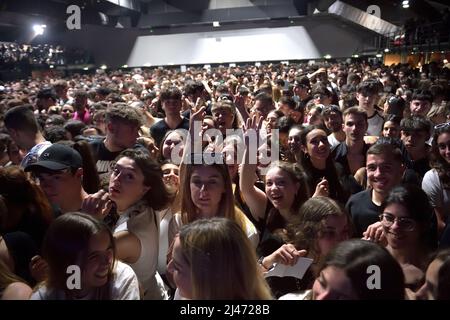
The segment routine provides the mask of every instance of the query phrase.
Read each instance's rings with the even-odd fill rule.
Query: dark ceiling
[[[200,0],[0,0],[0,40],[7,41],[12,41],[24,38],[24,34],[30,33],[33,24],[45,24],[55,32],[66,31],[66,20],[69,15],[65,12],[68,6],[74,4],[79,6],[82,11],[82,23],[115,27],[118,22],[125,27],[132,27],[144,29],[155,28],[175,28],[180,26],[187,27],[217,20],[235,24],[240,21],[248,21],[286,19],[286,20],[308,15],[308,7],[325,9],[335,1],[329,0],[244,0],[240,1]],[[385,18],[394,23],[400,21],[403,11],[394,9],[399,7],[402,1],[371,0],[370,4],[378,4],[391,14]],[[431,16],[437,12],[426,0],[411,0],[411,12],[416,11]],[[367,1],[351,0],[341,0],[364,10],[367,5]],[[447,0],[432,0],[439,3],[447,4]]]

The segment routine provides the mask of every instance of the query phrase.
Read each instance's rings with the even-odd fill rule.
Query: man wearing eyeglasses
[[[355,228],[355,237],[362,237],[368,226],[379,221],[379,216],[382,204],[392,188],[401,183],[402,178],[405,168],[403,164],[402,155],[399,149],[389,144],[376,144],[367,151],[366,167],[369,189],[362,191],[351,196],[345,207],[352,217]]]

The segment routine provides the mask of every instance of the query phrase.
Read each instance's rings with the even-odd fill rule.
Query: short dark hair
[[[264,92],[261,92],[257,94],[254,99],[256,101],[260,101],[265,104],[272,105],[273,103],[273,101],[272,96]]]
[[[357,88],[357,92],[364,95],[375,95],[379,93],[381,91],[382,85],[379,81],[375,80],[365,80],[359,84]]]
[[[413,116],[411,117],[405,118],[401,120],[400,127],[402,131],[407,131],[405,132],[414,131],[424,131],[428,134],[431,134],[430,133],[432,126],[431,122],[427,119],[423,117],[419,116]]]
[[[384,123],[388,122],[392,122],[400,127],[401,119],[398,115],[392,114],[388,114],[384,116],[386,117],[385,118]]]
[[[277,121],[278,129],[280,133],[287,133],[288,135],[290,128],[295,124],[294,120],[290,117],[286,116],[281,116]],[[279,112],[277,109],[275,112]]]
[[[279,105],[282,104],[286,104],[289,108],[290,109],[294,110],[296,108],[297,104],[293,98],[288,96],[282,96],[279,101]]]
[[[107,109],[105,117],[105,122],[121,121],[139,127],[142,125],[142,116],[139,109],[129,106],[125,104],[120,103]]]
[[[25,131],[30,132],[35,134],[39,131],[39,127],[31,105],[27,104],[26,105],[22,105],[14,107],[8,110],[5,115],[4,119],[4,123],[6,127],[11,129]]]
[[[346,116],[351,114],[363,117],[363,118],[367,124],[368,120],[367,112],[363,109],[359,107],[350,107],[343,112],[343,118],[344,120]]]
[[[52,88],[43,88],[37,93],[36,98],[41,99],[52,99],[53,101],[57,101],[57,95],[54,89]]]
[[[342,112],[338,106],[336,105],[329,105],[331,106],[327,106],[323,109],[322,114],[323,117],[329,117],[332,112],[336,113],[342,117]]]
[[[429,101],[430,103],[433,101],[433,97],[432,96],[431,91],[427,90],[415,90],[412,96],[412,100],[416,100]]]
[[[404,162],[402,154],[400,149],[397,147],[391,144],[383,143],[378,143],[380,144],[375,144],[370,147],[367,152],[367,156],[370,155],[385,155],[392,156],[393,160],[401,164],[405,163]]]
[[[404,295],[405,278],[401,266],[391,254],[386,249],[379,245],[372,242],[358,239],[351,239],[343,242],[337,245],[326,257],[320,269],[321,271],[327,267],[336,267],[343,270],[350,281],[357,295],[359,300],[374,300],[387,299],[404,300]],[[379,290],[373,290],[367,285],[368,269],[372,265],[377,265],[382,273],[380,281],[381,283]]]
[[[160,101],[162,102],[169,99],[181,100],[182,96],[182,92],[177,87],[173,86],[162,90],[160,94]]]

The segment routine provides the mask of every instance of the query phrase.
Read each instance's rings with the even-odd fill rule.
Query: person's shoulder
[[[120,261],[116,261],[113,281],[111,284],[111,300],[140,300],[139,286],[139,282],[137,277],[134,271],[131,266]]]
[[[370,197],[371,190],[369,189],[367,189],[354,194],[349,198],[348,203],[357,203]]]
[[[150,128],[150,132],[152,132],[156,130],[162,130],[166,128],[168,128],[166,121],[163,119],[162,119],[159,121],[154,123]]]
[[[343,156],[346,155],[347,151],[347,148],[345,142],[346,141],[338,143],[335,147],[333,147],[331,151],[334,156],[337,157]]]
[[[99,137],[92,138],[87,140],[90,145],[96,147],[98,147],[102,145],[104,140],[105,140],[105,137],[97,136]]]
[[[425,173],[423,178],[422,183],[431,183],[435,182],[439,183],[439,175],[436,169],[432,168]]]
[[[189,129],[189,119],[185,117],[182,117],[183,120],[182,121],[179,127],[181,128],[188,129]]]
[[[117,260],[115,264],[114,273],[116,282],[117,281],[122,281],[125,279],[133,278],[136,277],[135,273],[131,266],[118,260]]]
[[[2,300],[29,300],[32,294],[32,289],[26,284],[22,282],[14,282],[10,284],[4,289],[2,296]]]

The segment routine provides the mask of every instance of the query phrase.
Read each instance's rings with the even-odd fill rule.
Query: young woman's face
[[[295,183],[291,178],[288,173],[278,167],[273,167],[268,171],[266,176],[265,191],[268,198],[277,210],[290,209],[294,201],[299,188],[299,183]]]
[[[164,141],[164,143],[162,149],[162,153],[163,159],[168,159],[172,161],[174,161],[178,163],[177,159],[177,157],[180,161],[182,156],[184,148],[184,141],[182,137],[176,132],[171,132]]]
[[[317,245],[320,256],[324,257],[326,255],[338,244],[343,241],[349,239],[349,229],[348,220],[345,215],[330,215],[325,218],[322,222],[322,231],[318,234]]]
[[[168,271],[172,273],[174,281],[178,289],[180,294],[183,298],[192,299],[192,287],[191,272],[191,268],[189,264],[184,257],[182,253],[182,249],[180,240],[178,235],[175,239],[172,254],[172,259],[168,265]]]
[[[322,124],[322,117],[320,112],[318,108],[313,108],[308,112],[307,116],[307,120],[306,122],[310,125],[318,125]]]
[[[383,126],[383,130],[382,135],[385,137],[400,138],[400,129],[398,125],[391,121],[386,121]]]
[[[270,112],[267,117],[266,122],[266,128],[269,133],[272,129],[276,129],[277,128],[277,124],[278,118],[275,112]]]
[[[139,201],[150,188],[150,187],[144,185],[144,176],[140,168],[136,164],[134,160],[127,157],[122,157],[116,163],[110,177],[109,186],[110,199],[114,201],[120,211],[122,211],[128,208],[135,203]]]
[[[437,144],[439,152],[439,153],[446,162],[450,164],[450,133],[443,133],[438,136],[437,140]]]
[[[294,128],[289,131],[288,139],[288,143],[289,149],[292,153],[298,153],[300,150],[301,152],[301,143],[300,136],[301,132],[299,129],[295,128]]]
[[[420,233],[418,225],[411,217],[406,207],[401,204],[393,203],[386,206],[382,215],[381,221],[388,244],[394,249],[411,248],[419,245],[420,238],[419,240]]]
[[[313,296],[313,300],[357,300],[358,298],[357,294],[354,289],[350,280],[342,269],[332,266],[328,266],[321,271],[319,277],[315,281],[312,290]]]
[[[163,176],[163,181],[165,185],[166,188],[170,194],[175,194],[179,189],[180,182],[179,175],[179,167],[174,164],[168,163],[163,165],[162,164],[161,170],[162,168]]]
[[[219,171],[213,167],[204,165],[194,167],[190,180],[190,185],[191,199],[201,215],[206,218],[215,216],[217,213],[219,208],[219,204],[225,191],[225,183]]]
[[[319,129],[314,129],[306,135],[306,148],[305,152],[313,159],[318,160],[326,160],[330,154],[330,148],[328,140],[327,135],[323,130]]]
[[[104,286],[108,280],[111,266],[113,262],[113,250],[109,235],[105,230],[101,232],[93,235],[89,241],[89,247],[85,266],[82,270],[82,278],[81,289],[88,289]]]

